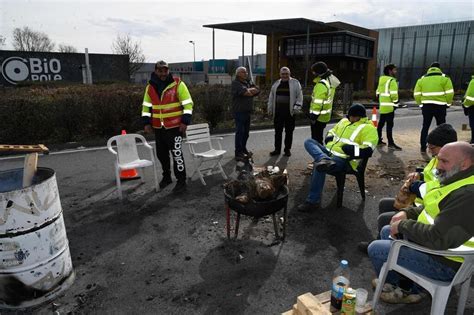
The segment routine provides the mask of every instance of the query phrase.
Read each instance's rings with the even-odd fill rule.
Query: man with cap
[[[312,98],[310,105],[309,112],[311,127],[311,138],[317,141],[321,144],[323,143],[323,133],[325,128],[331,117],[333,101],[336,88],[341,84],[337,77],[332,74],[332,72],[324,62],[318,61],[311,66],[311,70],[315,78],[313,81],[315,85],[313,89]]]
[[[310,191],[304,203],[297,207],[298,211],[305,212],[309,212],[316,209],[320,206],[321,198],[321,194],[324,186],[326,173],[332,174],[338,172],[344,171],[348,168],[356,169],[360,159],[367,158],[371,156],[378,142],[377,130],[367,117],[365,108],[359,104],[353,104],[348,111],[348,117],[340,120],[328,133],[325,146],[313,139],[307,139],[304,144],[307,151],[314,160],[313,175],[312,173]]]
[[[441,71],[439,62],[433,62],[425,75],[424,75],[418,80],[414,89],[414,97],[417,104],[422,108],[423,122],[420,138],[420,148],[421,152],[426,152],[426,139],[433,117],[436,119],[436,124],[439,125],[446,122],[446,115],[447,109],[451,104],[453,99],[454,93],[452,82],[450,78]]]
[[[186,190],[186,174],[185,163],[182,148],[182,143],[183,135],[191,121],[193,109],[193,101],[186,85],[180,78],[174,78],[169,71],[168,64],[164,61],[158,61],[155,65],[155,69],[146,87],[142,107],[142,117],[145,133],[152,133],[154,129],[155,136],[157,156],[162,166],[163,173],[163,177],[159,185],[161,190],[172,183],[170,167],[170,151],[172,155],[174,174],[177,179],[177,183],[173,189],[174,194]]]
[[[424,204],[423,198],[430,190],[439,186],[439,181],[436,175],[436,168],[438,164],[438,154],[442,147],[449,143],[457,142],[457,131],[450,125],[445,123],[438,126],[430,132],[427,138],[428,145],[427,147],[432,156],[432,158],[428,164],[422,169],[418,169],[414,172],[410,173],[406,178],[411,183],[409,187],[410,192],[416,195],[415,204],[419,206]],[[379,202],[379,215],[377,219],[378,227],[378,235],[383,227],[390,223],[391,218],[400,210],[395,207],[395,198],[382,198]],[[361,242],[357,245],[360,251],[367,253],[367,249],[370,242]]]

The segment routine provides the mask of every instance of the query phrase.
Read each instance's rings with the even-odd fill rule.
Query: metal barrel
[[[22,189],[23,169],[16,169],[0,172],[0,308],[11,309],[25,308],[37,305],[55,298],[73,283],[75,275],[73,269],[55,174],[54,170],[47,168],[38,168],[31,186]]]

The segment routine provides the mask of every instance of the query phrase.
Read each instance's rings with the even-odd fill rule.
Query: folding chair
[[[154,151],[152,146],[150,146],[142,135],[136,134],[127,134],[123,135],[120,135],[110,138],[107,143],[108,150],[116,156],[115,167],[115,173],[119,199],[122,199],[122,192],[120,174],[121,170],[127,170],[152,166],[154,172],[155,186],[156,191],[159,192],[158,176],[155,163]],[[139,139],[143,144],[145,148],[149,150],[151,160],[141,159],[140,158],[137,151],[137,146],[136,139]],[[112,147],[113,141],[117,143],[117,152]],[[141,179],[144,183],[144,177],[142,173]]]
[[[383,266],[379,274],[378,283],[374,296],[372,305],[374,311],[379,298],[388,273],[391,269],[407,277],[427,290],[432,295],[431,314],[444,314],[446,306],[452,287],[459,284],[461,285],[461,289],[458,302],[457,313],[459,315],[463,314],[469,291],[471,279],[474,269],[474,250],[466,251],[444,250],[432,250],[405,240],[393,240],[387,261]],[[464,261],[461,265],[451,282],[444,282],[431,279],[416,273],[397,264],[401,246],[405,246],[429,254],[441,256],[456,256],[463,257]]]
[[[189,146],[190,153],[193,158],[195,166],[195,170],[189,178],[191,179],[197,172],[203,185],[205,185],[204,176],[212,175],[214,170],[217,169],[217,173],[221,173],[224,179],[228,179],[221,164],[221,160],[226,152],[226,151],[222,149],[221,143],[222,137],[211,137],[208,124],[204,123],[205,124],[188,125],[186,132],[186,142]],[[212,140],[217,140],[218,149],[213,149]],[[211,165],[207,167],[202,168],[202,164]],[[204,149],[199,151],[198,149]]]

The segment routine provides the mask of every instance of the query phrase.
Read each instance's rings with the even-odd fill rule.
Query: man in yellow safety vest
[[[463,106],[465,114],[469,117],[469,122],[471,130],[471,138],[470,143],[473,144],[474,142],[474,75],[473,75],[471,80],[466,91],[463,102]]]
[[[445,145],[439,152],[438,156],[437,175],[441,185],[431,190],[424,196],[424,205],[419,207],[411,207],[403,209],[392,217],[391,223],[383,228],[380,234],[382,239],[369,244],[368,253],[377,275],[388,258],[391,241],[388,237],[397,238],[401,235],[411,241],[428,248],[439,250],[474,250],[474,212],[472,208],[474,201],[474,147],[465,142],[453,142]],[[426,277],[440,281],[451,281],[460,265],[462,258],[448,256],[444,257],[427,254],[410,248],[404,248],[399,255],[399,261],[406,268]],[[390,303],[418,303],[425,295],[419,287],[410,282],[402,281],[400,277],[396,272],[390,271],[380,300]]]

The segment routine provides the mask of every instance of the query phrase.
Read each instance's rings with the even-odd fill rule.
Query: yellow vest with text
[[[418,217],[417,221],[421,223],[430,225],[434,224],[434,221],[440,211],[439,207],[439,203],[448,195],[452,192],[464,186],[470,185],[474,185],[474,175],[441,187],[433,189],[429,192],[427,194],[424,199],[424,209]],[[456,248],[449,249],[456,251],[467,251],[474,250],[474,237],[472,237],[462,245]],[[459,257],[444,257],[457,262],[463,262],[463,258]]]
[[[346,159],[350,157],[341,149],[345,144],[354,145],[355,158],[358,156],[360,149],[371,147],[373,151],[378,143],[378,137],[377,130],[372,123],[367,117],[363,117],[359,121],[352,123],[346,118],[341,119],[328,133],[328,136],[333,136],[333,139],[326,144],[326,148],[334,155]],[[359,161],[356,159],[352,159],[350,162],[351,167],[356,171]]]

